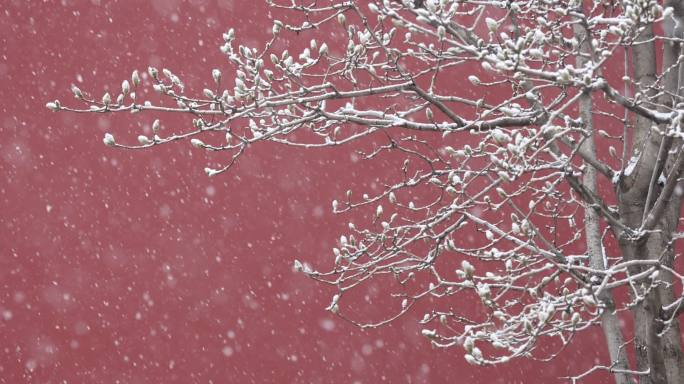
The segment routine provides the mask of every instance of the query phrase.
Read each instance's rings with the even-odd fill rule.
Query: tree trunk
[[[681,197],[674,194],[670,197],[664,212],[653,229],[645,233],[641,233],[648,214],[664,190],[658,182],[662,176],[679,177],[678,169],[671,169],[668,176],[667,168],[672,168],[674,161],[670,150],[675,140],[656,134],[651,130],[652,122],[638,116],[635,120],[631,146],[632,162],[636,162],[631,173],[623,174],[618,185],[618,207],[621,219],[626,226],[635,231],[633,235],[625,232],[619,233],[619,244],[625,260],[658,260],[664,265],[672,267],[674,252],[670,244],[678,223]],[[654,287],[648,282],[635,283],[630,291],[635,304],[632,310],[634,318],[634,347],[637,371],[649,373],[639,376],[639,384],[653,384],[684,383],[684,372],[678,322],[676,318],[666,331],[663,326],[663,306],[672,302],[674,297],[671,286],[658,285]],[[648,26],[640,37],[640,43],[633,46],[634,80],[639,92],[649,94],[649,86],[655,81],[656,67],[656,54],[652,27]],[[665,77],[665,86],[668,92],[660,96],[661,109],[671,107],[677,100],[672,95],[678,95],[680,68],[676,67],[681,47],[665,43],[664,48],[662,73]],[[631,266],[628,272],[632,275],[645,271],[645,266]],[[672,276],[661,269],[659,281],[672,282]],[[682,144],[676,143],[675,149]]]
[[[601,293],[599,298],[605,305],[601,317],[601,324],[611,361],[611,366],[622,371],[628,371],[629,369],[624,339],[617,316],[614,310],[614,302],[612,291],[608,290]],[[593,208],[587,207],[584,211],[584,227],[586,239],[586,245],[590,265],[593,269],[605,270],[603,249],[599,214]],[[587,136],[580,149],[596,159],[595,131],[593,118],[592,95],[587,92],[581,96],[579,103],[580,116]],[[579,23],[574,25],[574,35],[581,45],[581,51],[585,56],[577,55],[576,60],[576,68],[581,68],[592,61],[588,59],[594,55],[587,32],[586,25]],[[582,183],[588,191],[598,194],[596,169],[587,164],[583,174]],[[615,384],[627,384],[630,382],[628,373],[615,373]]]

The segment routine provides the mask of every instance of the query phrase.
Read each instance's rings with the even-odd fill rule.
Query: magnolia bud
[[[134,70],[132,73],[131,78],[133,85],[137,87],[139,84],[140,86],[141,81],[138,70]]]
[[[273,35],[277,35],[280,31],[282,27],[283,23],[278,20],[276,20],[273,25],[272,30]]]
[[[218,69],[213,69],[212,72],[212,77],[214,81],[214,82],[219,83],[221,78],[221,71]]]
[[[444,39],[446,35],[446,31],[445,27],[440,25],[437,29],[437,33],[440,40]]]
[[[108,146],[112,146],[116,145],[114,136],[109,133],[106,133],[103,139],[103,143]]]
[[[495,20],[491,18],[486,18],[485,21],[488,28],[490,32],[496,32],[499,26],[499,23]]]
[[[78,99],[82,99],[83,97],[82,91],[75,85],[72,84],[71,86],[71,90],[74,95],[75,98]]]
[[[137,139],[138,139],[138,142],[142,145],[147,145],[151,144],[151,142],[149,138],[147,136],[143,135],[139,135]]]
[[[465,271],[466,276],[471,277],[474,272],[475,268],[467,260],[463,260],[461,263],[461,267],[463,271],[464,273]]]
[[[427,337],[428,338],[436,338],[437,334],[435,330],[423,329],[421,332],[423,336]]]
[[[55,101],[56,102],[48,102],[46,105],[47,108],[53,111],[58,111],[60,108],[59,102]]]
[[[433,117],[434,117],[432,110],[430,108],[426,108],[426,111],[425,111],[427,119],[430,121],[433,121]]]
[[[214,169],[208,168],[208,167],[204,169],[204,170],[207,175],[207,176],[211,177],[219,173],[219,171]]]
[[[153,79],[158,81],[158,70],[154,67],[148,67],[148,73]]]
[[[112,100],[110,95],[107,91],[103,96],[102,99],[102,103],[106,106],[107,106],[112,103],[111,102]]]
[[[303,267],[302,263],[298,260],[295,259],[294,262],[293,269],[297,272],[299,272],[303,271]]]
[[[121,85],[122,91],[123,94],[126,95],[130,92],[130,85],[128,81],[129,80],[124,80]]]
[[[581,317],[579,313],[576,312],[572,314],[571,321],[574,326],[575,325],[579,323],[581,319]]]
[[[331,303],[326,309],[334,313],[335,313],[339,312],[339,308],[338,304],[340,297],[340,295],[339,294],[335,294],[332,299],[332,301]]]

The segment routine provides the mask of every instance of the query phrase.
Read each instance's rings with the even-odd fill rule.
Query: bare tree
[[[386,181],[379,194],[351,193],[331,205],[337,214],[364,207],[374,217],[364,225],[349,224],[349,233],[340,237],[331,270],[319,271],[297,260],[294,267],[312,278],[338,287],[328,310],[362,327],[378,327],[395,320],[423,301],[432,304],[422,320],[423,334],[437,347],[463,346],[467,362],[477,365],[501,364],[516,358],[552,359],[580,332],[600,325],[611,360],[568,378],[573,383],[600,369],[613,373],[616,383],[684,383],[679,317],[684,309],[681,285],[684,277],[675,264],[681,203],[684,192],[683,76],[684,0],[642,0],[486,0],[282,1],[269,4],[290,22],[274,21],[272,38],[260,47],[237,46],[233,29],[224,34],[221,49],[234,68],[229,76],[214,68],[213,83],[199,94],[187,94],[181,79],[167,69],[133,73],[117,97],[95,98],[72,85],[72,93],[87,106],[83,110],[51,101],[46,107],[56,111],[99,113],[136,112],[193,115],[193,126],[174,134],[154,119],[153,137],[138,136],[139,145],[122,144],[106,133],[104,144],[126,149],[145,149],[185,138],[203,150],[226,152],[228,158],[222,167],[205,169],[209,177],[227,171],[250,146],[266,141],[304,148],[346,145],[361,151],[371,134],[379,144],[362,154],[369,160],[392,152],[398,158],[396,178]],[[387,318],[376,321],[360,321],[348,315],[345,293],[379,278],[389,293]],[[310,46],[300,52],[274,52],[275,41],[297,35],[298,40],[310,35]],[[160,95],[161,103],[142,102],[138,89],[149,82]],[[481,310],[463,309],[462,300],[481,302]],[[634,329],[619,326],[629,316]],[[633,367],[626,357],[633,352],[637,365]]]

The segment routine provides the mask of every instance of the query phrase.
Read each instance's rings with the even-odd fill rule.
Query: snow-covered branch
[[[638,356],[637,370],[628,368],[618,318],[634,312],[641,331],[646,318],[659,319],[662,333],[677,328],[683,295],[673,295],[674,279],[682,280],[673,263],[681,195],[683,101],[679,89],[668,84],[683,71],[679,54],[668,58],[662,71],[656,71],[656,43],[679,49],[683,35],[673,30],[659,35],[652,26],[681,20],[677,1],[664,9],[657,1],[631,0],[615,3],[579,1],[386,0],[382,1],[270,2],[285,21],[274,20],[270,39],[257,48],[240,45],[233,29],[224,34],[221,49],[231,67],[211,70],[211,84],[193,92],[170,69],[134,71],[114,99],[108,92],[99,97],[72,86],[78,107],[55,101],[46,104],[51,110],[86,113],[135,113],[141,116],[191,115],[193,124],[176,134],[154,119],[153,137],[137,136],[137,144],[127,144],[126,132],[106,133],[105,145],[139,150],[184,139],[199,150],[226,152],[226,161],[219,169],[205,168],[209,177],[228,171],[251,146],[266,142],[303,148],[345,146],[365,151],[368,162],[389,151],[403,159],[378,193],[350,191],[331,206],[341,216],[352,209],[368,212],[368,222],[352,223],[333,248],[331,266],[317,268],[296,260],[295,269],[338,290],[327,309],[360,327],[380,327],[429,302],[432,307],[422,318],[423,335],[439,348],[463,346],[467,362],[478,365],[503,363],[515,358],[553,359],[581,332],[601,323],[616,361],[609,365],[597,365],[570,379],[575,382],[598,370],[613,371],[620,382],[661,369],[647,364],[655,349]],[[377,280],[395,302],[388,301],[382,319],[359,319],[350,315],[347,292]],[[311,38],[294,52],[273,49],[279,39],[300,43]],[[673,383],[684,368],[667,359],[665,377]],[[636,66],[634,79],[622,76],[631,57]],[[629,290],[630,300],[614,300],[612,290]],[[480,303],[478,311],[460,304],[464,299]],[[643,338],[635,337],[634,346],[644,351]],[[663,308],[657,313],[644,312],[644,308]],[[147,94],[142,88],[151,87],[158,96]]]

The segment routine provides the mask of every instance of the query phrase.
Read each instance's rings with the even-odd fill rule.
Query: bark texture
[[[629,230],[617,232],[623,257],[627,260],[658,260],[663,266],[672,267],[674,260],[672,237],[677,228],[681,204],[681,183],[676,180],[680,177],[682,161],[678,161],[681,150],[681,140],[656,133],[652,128],[653,121],[642,117],[635,117],[632,134],[631,153],[632,173],[623,173],[617,186],[618,207],[621,220]],[[634,350],[636,358],[636,370],[644,374],[637,376],[640,384],[684,383],[684,366],[678,320],[665,323],[663,307],[673,302],[672,277],[667,271],[659,270],[662,283],[655,287],[643,283],[632,287],[634,325]],[[678,61],[682,49],[678,43],[669,42],[663,43],[661,77],[658,81],[656,65],[658,54],[652,26],[648,26],[641,35],[639,43],[632,47],[631,63],[634,69],[633,76],[636,91],[654,97],[652,85],[662,80],[663,93],[658,96],[658,109],[663,112],[668,112],[680,102],[680,76],[682,65]],[[678,23],[666,20],[664,28],[667,35],[678,34]],[[673,1],[667,3],[675,8],[674,17],[680,17],[683,1]],[[644,271],[646,266],[633,266],[629,271],[632,276]]]

